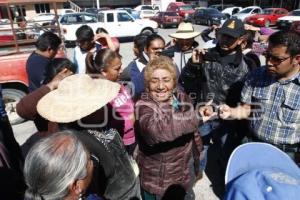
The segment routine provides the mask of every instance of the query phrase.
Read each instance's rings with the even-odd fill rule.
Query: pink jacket
[[[134,143],[135,143],[134,122],[134,104],[132,100],[125,87],[121,85],[121,88],[117,97],[110,102],[111,105],[113,109],[113,114],[111,123],[111,127],[113,127],[117,129],[121,135],[123,139],[124,144],[126,145],[130,145]]]

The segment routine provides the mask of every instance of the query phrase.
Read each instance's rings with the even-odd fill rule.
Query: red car
[[[180,16],[184,18],[188,18],[188,17],[193,15],[195,11],[190,4],[186,4],[182,2],[171,2],[168,6],[166,11],[171,12],[175,12]]]
[[[288,14],[288,12],[286,9],[282,8],[267,8],[263,10],[263,14],[257,14],[253,16],[246,18],[246,23],[251,24],[255,26],[261,26],[268,27],[271,25],[276,25],[277,19],[284,16]]]
[[[175,12],[158,12],[155,16],[150,18],[152,20],[156,21],[161,28],[164,28],[168,26],[175,26],[177,27],[182,21],[182,17],[180,16]]]

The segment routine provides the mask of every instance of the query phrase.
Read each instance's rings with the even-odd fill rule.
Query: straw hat
[[[173,38],[182,39],[188,39],[198,37],[196,36],[200,35],[200,32],[198,32],[194,31],[194,29],[191,23],[187,23],[184,22],[180,23],[176,32],[177,33],[170,34],[169,36]]]
[[[103,79],[93,79],[85,74],[78,74],[67,77],[60,82],[57,89],[51,92],[46,95],[38,102],[37,106],[37,110],[40,115],[46,119],[53,122],[66,123],[72,122],[80,119],[91,114],[105,105],[116,97],[120,89],[120,85],[116,83]]]

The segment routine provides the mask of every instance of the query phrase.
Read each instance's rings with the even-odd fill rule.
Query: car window
[[[294,11],[292,11],[290,15],[295,16],[300,16],[300,11],[298,10]]]
[[[263,12],[265,14],[272,14],[273,13],[273,9],[264,9]],[[278,12],[278,10],[274,12],[277,14],[276,12]]]
[[[198,14],[204,14],[204,10],[200,9],[202,10],[198,10]]]
[[[219,14],[220,13],[219,10],[211,8],[207,9],[206,8],[206,12],[212,14]]]
[[[153,10],[152,6],[142,6],[142,10]]]
[[[93,23],[97,22],[97,17],[92,15],[87,15],[83,16],[85,17],[85,22],[89,23]]]
[[[104,22],[104,14],[103,13],[99,13],[98,16],[98,21],[100,22]]]
[[[184,6],[180,6],[179,9],[182,10],[193,10],[193,8],[189,5],[182,5]]]
[[[118,21],[121,22],[125,22],[132,21],[132,18],[126,13],[118,13],[117,16]]]
[[[62,24],[66,24],[67,22],[67,16],[63,16],[65,17],[62,17],[60,23]]]
[[[114,17],[113,13],[107,13],[107,22],[114,22]]]
[[[83,16],[81,15],[69,15],[67,19],[67,23],[71,24],[74,23],[82,23],[83,21]]]
[[[250,13],[252,9],[251,8],[247,8],[245,9],[240,11],[239,13],[246,13],[244,14],[249,13]]]
[[[256,14],[260,13],[260,9],[254,9],[252,13],[256,13]]]

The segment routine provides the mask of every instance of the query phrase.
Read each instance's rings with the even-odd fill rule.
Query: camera
[[[168,57],[173,58],[175,53],[176,52],[172,49],[166,49],[164,50],[160,52],[159,51],[159,55],[167,56]]]
[[[215,51],[209,51],[211,50],[207,51],[204,55],[203,53],[203,60],[206,61],[218,61],[219,56],[220,57],[219,53]]]

